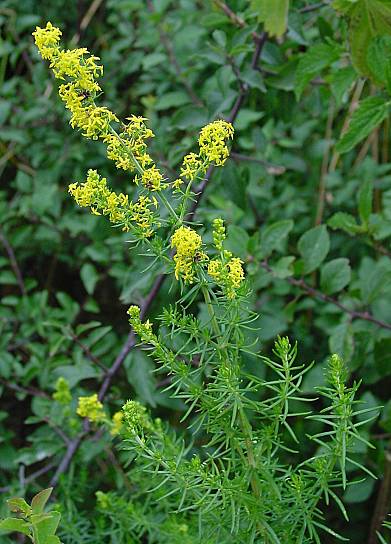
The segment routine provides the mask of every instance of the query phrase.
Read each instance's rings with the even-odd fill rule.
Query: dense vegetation
[[[9,505],[20,520],[3,522],[0,543],[25,537],[5,534],[13,528],[33,537],[35,544],[75,543],[334,542],[341,536],[353,543],[389,542],[386,523],[391,495],[391,401],[389,397],[391,366],[391,207],[389,117],[391,86],[391,8],[387,0],[288,1],[104,0],[69,2],[4,0],[0,7],[0,170],[2,181],[0,189],[0,397],[0,517],[9,516]],[[79,85],[55,56],[54,69],[63,70],[65,80],[56,80],[39,54],[31,33],[49,21],[62,30],[61,48],[87,47],[105,68],[98,87]],[[134,229],[134,210],[124,215],[121,192],[132,200],[157,196],[159,209]],[[125,123],[120,149],[112,132],[90,125],[96,106],[105,107]],[[138,160],[148,152],[163,174],[145,177],[145,169],[118,162],[121,149],[137,150]],[[80,115],[70,127],[70,115],[58,95],[58,85],[74,81]],[[54,486],[46,517],[41,514],[50,494],[47,487]],[[99,200],[90,187],[100,187]],[[102,176],[112,192],[102,188]],[[188,184],[177,183],[179,174]]]

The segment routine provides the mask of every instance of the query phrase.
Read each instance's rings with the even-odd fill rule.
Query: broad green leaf
[[[304,262],[303,273],[309,273],[313,271],[323,262],[329,251],[330,243],[329,235],[325,225],[319,225],[304,233],[299,240],[298,245],[298,249],[303,259]]]
[[[85,288],[88,294],[93,294],[96,284],[99,278],[99,275],[94,266],[90,263],[85,263],[82,267],[80,271],[80,275]]]
[[[337,143],[336,148],[339,153],[345,153],[351,150],[358,143],[365,138],[388,116],[389,108],[389,102],[381,97],[369,97],[360,102],[358,109],[353,114],[347,132],[342,136],[341,140]]]
[[[341,104],[342,100],[344,96],[349,90],[355,81],[357,77],[357,73],[352,66],[348,66],[343,68],[339,68],[329,76],[328,80],[330,83],[331,90],[338,104]]]
[[[52,487],[43,490],[34,496],[31,503],[31,506],[34,514],[42,513],[45,506],[52,492],[53,488]]]
[[[242,228],[238,226],[234,225],[228,225],[227,239],[225,243],[225,247],[232,252],[237,256],[242,258],[246,258],[248,251],[249,236],[247,232]]]
[[[325,264],[321,270],[321,277],[320,281],[322,290],[327,294],[332,294],[341,290],[349,284],[351,277],[351,268],[348,259],[344,258],[337,258]]]
[[[25,521],[21,519],[15,518],[7,518],[0,521],[0,531],[9,532],[19,532],[24,534],[28,536],[30,535],[29,524]]]
[[[344,322],[337,326],[329,338],[329,348],[331,353],[337,353],[345,362],[349,362],[353,354],[354,348],[353,335],[351,327],[349,323]]]
[[[261,254],[263,258],[267,257],[276,249],[280,248],[281,244],[289,234],[293,227],[293,220],[281,220],[270,225],[261,231],[261,240],[260,244],[261,248]]]
[[[13,512],[18,512],[22,513],[27,516],[31,513],[31,508],[26,501],[22,498],[12,498],[7,500],[7,504],[9,509]]]
[[[34,544],[46,544],[51,537],[55,535],[61,516],[59,512],[53,511],[42,519],[34,523],[35,533],[37,537],[37,542]]]
[[[154,366],[150,358],[145,356],[144,352],[138,351],[132,351],[125,360],[125,367],[127,379],[136,392],[138,396],[143,402],[155,407],[156,403],[155,399],[156,383],[153,372],[154,370]]]
[[[367,63],[372,75],[372,79],[378,84],[386,86],[390,93],[391,87],[391,36],[385,35],[377,36],[371,40],[367,53]]]
[[[360,0],[355,2],[352,9],[344,12],[349,18],[349,37],[352,60],[354,66],[364,76],[371,77],[372,73],[367,61],[367,56],[370,42],[375,36],[391,34],[391,2],[388,0]]]
[[[295,90],[296,98],[299,99],[303,91],[309,82],[323,70],[338,59],[340,55],[340,47],[335,44],[320,43],[310,47],[307,52],[302,55],[298,64],[295,76]]]
[[[282,36],[286,30],[289,7],[289,0],[252,0],[252,9],[257,13],[259,22],[264,23],[264,30],[271,36]]]
[[[381,377],[387,376],[391,374],[391,338],[384,338],[375,344],[375,348],[374,352],[375,358],[375,362],[377,369]]]
[[[358,233],[363,231],[363,229],[357,222],[354,216],[350,214],[343,212],[336,212],[328,221],[328,225],[333,229],[339,229],[343,230],[349,234],[353,234]]]
[[[369,177],[361,186],[358,195],[358,207],[360,218],[363,224],[367,225],[370,216],[372,212],[373,188],[372,181]]]

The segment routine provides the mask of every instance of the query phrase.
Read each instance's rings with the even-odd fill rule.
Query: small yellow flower
[[[217,120],[202,128],[199,138],[200,154],[201,158],[206,158],[209,163],[214,162],[218,167],[224,164],[229,155],[229,151],[226,145],[226,140],[233,137],[234,130],[232,124],[222,120]]]
[[[119,434],[121,430],[123,422],[124,416],[124,415],[122,411],[119,411],[115,412],[112,418],[112,425],[111,430],[110,432],[112,436],[115,436]]]
[[[242,265],[242,260],[236,257],[232,257],[231,253],[225,251],[224,260],[217,259],[211,260],[208,264],[208,273],[223,290],[228,298],[231,299],[235,298],[237,291],[240,287],[244,279],[244,273]]]
[[[206,255],[201,251],[202,245],[202,239],[194,230],[186,226],[182,226],[177,229],[171,239],[171,247],[176,248],[176,254],[174,255],[175,267],[175,275],[176,279],[182,278],[185,283],[191,284],[194,280],[195,268],[194,266],[196,261],[201,261],[206,260]]]
[[[33,34],[36,44],[43,59],[51,59],[58,51],[58,44],[60,40],[61,33],[60,29],[53,26],[51,22],[48,22],[45,28],[41,28],[37,26]]]
[[[83,397],[79,397],[78,402],[78,407],[76,413],[81,417],[86,417],[94,422],[99,422],[103,420],[105,416],[102,403],[98,399],[98,394],[92,394],[94,395]]]

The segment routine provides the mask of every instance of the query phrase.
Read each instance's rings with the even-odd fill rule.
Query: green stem
[[[261,495],[261,492],[258,479],[256,472],[256,462],[253,448],[252,437],[252,428],[241,402],[239,402],[238,410],[241,428],[245,439],[247,454],[247,458],[251,473],[250,482],[253,493],[258,499]],[[201,288],[211,321],[212,327],[218,339],[222,336],[216,317],[211,300],[209,292],[205,285]],[[220,345],[217,340],[217,350],[222,361],[229,360],[225,351]]]

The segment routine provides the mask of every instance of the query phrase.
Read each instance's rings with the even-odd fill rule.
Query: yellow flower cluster
[[[208,167],[213,161],[216,166],[222,166],[225,162],[229,155],[229,151],[226,145],[226,140],[233,137],[234,129],[231,123],[221,120],[217,120],[205,126],[201,131],[198,142],[200,150],[199,154],[194,153],[190,153],[185,156],[182,163],[179,178],[173,182],[173,188],[178,189],[184,180],[191,182],[195,180],[197,176],[205,174]]]
[[[54,27],[49,21],[44,29],[37,27],[33,34],[35,41],[36,46],[37,46],[43,59],[51,60],[54,55],[58,54],[59,49],[58,46],[62,33],[59,28]]]
[[[176,248],[176,254],[174,255],[175,267],[175,275],[176,279],[182,278],[185,283],[193,284],[195,271],[194,266],[196,262],[205,261],[207,258],[205,254],[201,251],[202,245],[202,239],[194,230],[186,226],[181,226],[176,230],[171,239],[171,247]]]
[[[124,415],[122,411],[118,411],[113,414],[111,425],[111,430],[110,432],[112,436],[115,436],[119,434],[122,428]]]
[[[242,260],[236,257],[232,257],[232,253],[224,250],[224,260],[217,259],[211,260],[208,264],[208,273],[223,290],[228,298],[231,299],[235,298],[238,290],[244,278],[244,273],[242,265]]]
[[[159,191],[164,187],[162,175],[156,167],[147,151],[146,139],[153,137],[152,131],[145,126],[143,117],[132,116],[127,119],[128,123],[122,125],[122,131],[118,135],[110,123],[119,123],[117,116],[106,107],[97,107],[94,101],[101,88],[96,80],[103,72],[103,67],[96,63],[100,58],[90,55],[86,48],[78,48],[71,50],[60,49],[59,44],[61,31],[48,22],[45,28],[36,27],[34,34],[35,42],[43,58],[51,60],[50,65],[56,78],[66,81],[59,88],[59,94],[66,107],[71,113],[70,125],[74,128],[79,128],[84,136],[95,140],[100,138],[107,146],[107,155],[109,159],[114,161],[117,167],[133,173],[137,172],[140,177],[135,177],[136,184],[140,181],[148,189],[152,191]]]
[[[200,154],[201,158],[206,158],[209,163],[214,162],[218,167],[224,164],[229,155],[229,151],[226,145],[226,139],[233,138],[234,130],[232,124],[223,120],[217,120],[202,128],[199,139]]]
[[[108,215],[111,222],[117,225],[121,225],[124,231],[128,231],[132,228],[138,227],[140,237],[147,238],[153,234],[153,228],[156,223],[155,219],[155,215],[151,208],[157,207],[157,203],[156,199],[141,195],[136,202],[129,202],[128,196],[121,193],[118,194],[110,190],[107,186],[106,178],[101,178],[97,171],[89,169],[86,182],[80,184],[76,183],[70,184],[69,191],[79,206],[84,207],[91,207],[91,212],[97,215]]]
[[[82,417],[86,417],[94,422],[99,422],[105,419],[105,414],[102,403],[98,399],[98,394],[94,394],[86,397],[79,397],[78,401],[78,405],[76,413]]]

